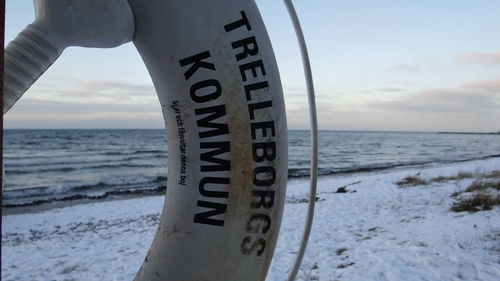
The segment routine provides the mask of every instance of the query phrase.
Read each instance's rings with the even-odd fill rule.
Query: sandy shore
[[[343,280],[444,280],[497,280],[500,275],[500,208],[472,213],[466,212],[454,213],[449,209],[457,200],[452,194],[464,190],[475,178],[455,179],[402,188],[395,183],[408,176],[418,176],[426,181],[443,175],[451,178],[461,172],[480,174],[500,169],[500,157],[483,160],[428,167],[409,168],[320,178],[317,207],[314,226],[304,261],[299,276],[299,280],[320,280],[324,281]],[[101,202],[67,202],[63,205],[35,206],[31,209],[7,210],[10,214],[3,216],[2,249],[2,280],[132,280],[150,245],[157,227],[164,199],[163,195],[135,198],[111,198]],[[305,214],[308,183],[303,180],[289,181],[284,216],[277,248],[267,281],[283,281],[292,264],[300,240]],[[336,193],[338,188],[347,185],[347,193]]]

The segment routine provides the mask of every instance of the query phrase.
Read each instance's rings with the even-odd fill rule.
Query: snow
[[[454,180],[422,186],[399,188],[394,183],[409,175],[419,174],[424,179],[440,176],[450,176],[462,172],[482,173],[500,169],[500,158],[489,159],[435,166],[407,168],[320,178],[314,225],[298,280],[319,280],[323,281],[344,280],[500,280],[500,208],[473,213],[449,211],[454,199],[450,195],[465,188],[473,179]],[[163,202],[163,196],[155,196],[71,206],[32,214],[8,215],[3,217],[2,248],[2,280],[132,280],[151,244],[157,225]],[[296,255],[305,218],[308,183],[304,180],[291,180],[288,185],[287,200],[280,236],[267,281],[284,281]],[[338,187],[361,181],[347,187],[348,193],[335,193]]]

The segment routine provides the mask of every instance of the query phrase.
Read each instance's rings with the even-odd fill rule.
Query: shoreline
[[[159,196],[165,196],[164,190],[162,194],[139,194],[139,193],[116,196],[110,196],[103,198],[95,198],[91,199],[89,198],[59,201],[53,201],[45,203],[33,205],[11,206],[6,207],[2,207],[2,216],[18,215],[23,214],[33,214],[68,207],[98,203],[117,201]]]
[[[86,197],[78,195],[68,198],[47,200],[47,202],[38,202],[23,204],[18,206],[12,205],[2,206],[2,212],[3,216],[23,214],[31,214],[43,212],[61,208],[97,203],[135,199],[147,197],[155,197],[160,196],[164,197],[166,194],[166,186],[161,186],[153,189],[135,190],[112,191],[100,196],[88,196]],[[420,170],[459,165],[476,162],[481,162],[499,158],[497,155],[483,158],[445,163],[430,163],[417,165],[399,166],[388,167],[388,168],[365,169],[331,174],[319,175],[318,182],[324,180],[333,179],[356,178],[361,176],[380,175],[402,171],[407,171]],[[296,183],[308,182],[310,177],[289,177],[287,181],[288,185]]]
[[[106,192],[105,194],[96,196],[78,195],[71,196],[60,199],[54,199],[40,200],[25,204],[3,205],[2,208],[3,215],[30,213],[34,213],[44,211],[76,205],[110,201],[123,200],[152,196],[164,196],[166,193],[166,186],[160,186],[156,188],[140,190],[123,190]]]
[[[51,199],[41,202],[45,200],[35,201],[30,203],[15,205],[6,205],[2,206],[2,212],[3,216],[23,214],[31,214],[43,212],[66,207],[96,203],[133,199],[146,197],[165,196],[167,186],[163,187],[158,187],[154,189],[137,190],[133,191],[129,190],[119,191],[112,191],[101,196],[90,197],[92,196],[85,197],[78,195],[69,198],[57,199]],[[343,178],[358,175],[368,175],[378,173],[389,173],[396,170],[401,170],[430,167],[437,165],[447,165],[443,163],[433,164],[426,164],[403,166],[395,166],[382,168],[368,169],[362,169],[353,171],[349,171],[330,174],[318,175],[318,181],[328,178]],[[291,183],[309,181],[309,176],[305,177],[289,177],[287,183]],[[477,159],[468,161],[478,161]],[[452,162],[455,163],[462,163],[460,162]]]

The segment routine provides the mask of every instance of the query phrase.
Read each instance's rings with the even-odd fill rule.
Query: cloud
[[[70,102],[64,101],[54,101],[32,99],[21,99],[5,116],[5,127],[8,128],[161,128],[163,125],[163,118],[160,104],[116,104]]]
[[[12,113],[17,112],[32,113],[40,112],[40,113],[44,112],[48,113],[59,114],[75,115],[99,112],[112,112],[131,113],[131,114],[151,111],[152,108],[158,110],[156,111],[161,112],[161,107],[159,103],[155,105],[141,104],[106,104],[89,102],[89,103],[59,101],[50,101],[34,99],[26,99],[24,100],[20,100],[19,104],[12,108]]]
[[[500,65],[500,52],[476,52],[472,53],[467,53],[459,54],[456,59],[461,62],[469,63],[473,64],[492,65]]]
[[[400,71],[407,72],[415,73],[420,71],[420,67],[416,66],[418,65],[406,64],[399,64],[394,66],[395,69]]]
[[[406,91],[406,89],[400,88],[387,87],[385,88],[381,88],[377,89],[377,91],[386,92],[399,92]]]
[[[353,130],[391,130],[414,131],[466,131],[487,132],[500,130],[498,123],[500,119],[500,78],[495,80],[473,81],[452,87],[420,90],[421,86],[406,87],[382,87],[371,90],[374,94],[361,96],[350,95],[319,97],[317,101],[319,129]],[[288,123],[292,129],[305,129],[309,128],[308,109],[306,104],[297,100],[289,100],[287,104]],[[376,90],[381,92],[385,90],[389,95],[376,94]]]
[[[475,90],[487,92],[495,92],[500,93],[500,79],[496,80],[492,80],[478,81],[464,84],[460,86],[460,88],[465,89]]]
[[[128,93],[132,93],[136,95],[148,95],[152,93],[154,94],[156,93],[153,84],[137,84],[126,82],[120,81],[98,80],[93,81],[85,82],[81,82],[78,86],[83,88],[89,91],[103,92],[116,91]]]
[[[121,99],[130,99],[136,97],[156,97],[156,92],[152,84],[137,84],[119,81],[111,81],[93,80],[95,81],[81,82],[76,82],[69,88],[63,88],[55,91],[63,95],[81,96],[95,98],[100,98],[105,97]]]
[[[439,131],[449,130],[458,131],[498,131],[500,116],[500,78],[495,80],[473,81],[452,87],[426,90],[418,90],[422,87],[409,84],[392,87],[393,83],[383,87],[373,89],[373,95],[353,95],[351,91],[337,92],[333,95],[317,95],[318,119],[321,129]],[[160,128],[164,126],[161,110],[153,86],[146,83],[120,82],[96,80],[83,83],[76,80],[67,80],[71,83],[61,83],[57,89],[46,89],[40,87],[19,102],[5,117],[5,128]],[[309,127],[307,100],[303,87],[285,88],[289,129],[303,129]]]
[[[154,86],[151,84],[106,80],[95,80],[83,82],[72,78],[70,79],[61,79],[57,85],[42,83],[34,85],[21,100],[36,98],[56,102],[87,103],[97,104],[99,103],[108,104],[147,104],[156,103],[158,100]]]
[[[297,95],[295,94],[301,95],[305,95],[307,91],[308,90],[304,87],[300,86],[285,86],[283,89],[284,93],[291,94]]]
[[[470,114],[477,113],[498,113],[500,106],[500,78],[499,80],[479,81],[461,85],[455,88],[443,89],[434,89],[416,92],[409,95],[404,95],[390,101],[372,101],[366,104],[370,107],[379,110],[406,111],[430,112],[447,114],[458,113]]]

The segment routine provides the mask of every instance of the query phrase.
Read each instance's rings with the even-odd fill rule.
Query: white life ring
[[[287,178],[287,129],[282,89],[277,66],[268,36],[254,0],[222,0],[214,1],[192,0],[129,0],[134,17],[120,21],[123,14],[116,14],[117,6],[130,10],[125,0],[71,0],[65,1],[35,0],[39,19],[6,48],[6,80],[5,105],[7,111],[68,45],[109,47],[132,39],[143,59],[152,78],[163,111],[168,141],[168,189],[159,227],[151,247],[135,279],[139,281],[173,280],[178,281],[227,280],[264,281],[269,267],[279,232],[283,210]],[[94,33],[82,38],[77,32],[66,34],[60,30],[88,21]],[[53,17],[52,8],[61,10],[69,22],[55,22],[56,36],[44,17]],[[105,16],[101,18],[78,18],[80,5]],[[55,2],[69,2],[61,7],[48,7]],[[94,1],[102,4],[101,11],[95,7]],[[106,29],[106,19],[115,27]],[[119,21],[125,28],[116,27]],[[130,33],[130,25],[135,32]]]
[[[139,281],[168,280],[186,281],[219,280],[264,280],[274,251],[282,216],[287,178],[287,130],[282,89],[277,66],[268,36],[254,0],[244,1],[225,0],[213,1],[151,1],[131,0],[136,20],[135,43],[151,75],[163,110],[169,146],[167,195],[158,230],[149,252],[135,280]]]

